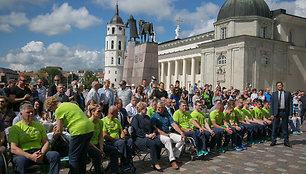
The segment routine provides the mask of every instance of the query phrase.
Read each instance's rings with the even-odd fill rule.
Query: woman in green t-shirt
[[[86,162],[88,149],[90,140],[93,134],[94,128],[93,124],[87,117],[79,107],[78,105],[69,102],[65,102],[61,103],[56,97],[52,96],[53,97],[48,97],[45,101],[44,105],[45,109],[50,111],[55,112],[56,120],[56,124],[55,139],[59,136],[63,130],[63,126],[66,127],[71,135],[71,140],[69,146],[69,159],[70,173],[77,174],[82,173],[86,173]]]
[[[94,127],[94,132],[89,145],[89,149],[88,151],[89,157],[93,159],[92,161],[95,169],[95,174],[100,174],[102,171],[101,167],[102,165],[102,160],[105,156],[105,154],[109,156],[110,156],[110,164],[112,172],[113,173],[118,173],[118,156],[119,156],[118,152],[116,148],[112,146],[104,144],[103,129],[103,121],[100,119],[102,115],[102,108],[99,104],[94,104],[90,106],[89,107],[90,116],[89,120],[93,121]]]

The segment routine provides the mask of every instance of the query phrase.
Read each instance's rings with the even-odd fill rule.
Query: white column
[[[175,81],[178,80],[178,60],[175,60]]]
[[[201,66],[200,70],[201,78],[201,86],[204,86],[206,84],[204,83],[205,77],[205,56],[203,52],[201,55]],[[200,85],[199,83],[198,85]]]
[[[164,74],[165,76],[164,71],[164,64],[166,63],[162,62],[161,63],[160,76],[160,81],[163,82],[164,82]]]
[[[186,86],[187,89],[186,76],[186,59],[183,59],[183,73],[182,71],[183,78],[182,87],[183,85]]]
[[[191,84],[194,85],[195,81],[194,83],[195,77],[195,57],[192,58],[191,67]]]
[[[167,79],[167,85],[166,89],[169,89],[169,87],[171,83],[171,63],[169,60],[168,65],[168,71],[167,76],[168,74]]]

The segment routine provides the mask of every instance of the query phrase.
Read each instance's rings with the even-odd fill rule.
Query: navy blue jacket
[[[278,99],[278,91],[276,91],[272,93],[271,102],[271,115],[276,116],[278,116],[279,115],[278,110],[279,112]],[[290,92],[286,91],[284,91],[285,105],[285,113],[287,116],[292,115],[292,97]]]

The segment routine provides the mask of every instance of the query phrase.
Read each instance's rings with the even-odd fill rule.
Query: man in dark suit
[[[54,78],[54,84],[49,87],[48,92],[48,97],[51,96],[55,95],[57,93],[57,89],[56,88],[59,83],[60,85],[61,78],[60,80],[60,76],[56,75]]]
[[[288,126],[288,122],[289,116],[292,116],[292,100],[291,93],[287,91],[284,91],[282,82],[278,82],[277,81],[276,86],[278,90],[274,92],[273,93],[271,99],[271,119],[273,119],[272,140],[271,146],[275,146],[276,144],[276,136],[279,129],[279,124],[281,118],[282,120],[282,131],[284,139],[284,145],[288,147],[292,147],[290,143],[289,144]]]

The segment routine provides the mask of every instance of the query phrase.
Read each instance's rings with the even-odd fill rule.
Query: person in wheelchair
[[[210,137],[211,137],[211,143],[209,144],[215,144],[217,139],[215,138],[223,135],[220,135],[216,136],[214,132],[210,127],[207,121],[206,120],[205,114],[202,111],[203,104],[202,101],[197,101],[194,103],[194,107],[195,109],[191,114],[192,119],[196,120],[204,130],[204,132],[206,140],[206,148],[204,154],[204,155],[208,154],[207,147],[208,146]],[[197,129],[198,128],[194,125],[192,125],[193,130]],[[214,148],[210,146],[210,149]]]
[[[206,155],[207,154],[206,145],[206,141],[204,132],[204,128],[199,124],[199,122],[193,119],[190,114],[187,110],[187,105],[186,101],[180,101],[179,104],[179,109],[173,113],[173,120],[178,124],[180,128],[184,133],[185,136],[193,138],[196,147],[198,151],[198,156]],[[198,128],[200,130],[193,130],[191,126],[191,124]]]
[[[102,167],[101,169],[102,164],[102,160],[105,156],[106,155],[110,156],[110,160],[111,172],[114,173],[118,173],[118,152],[116,148],[112,146],[105,144],[104,145],[103,128],[103,121],[100,119],[102,115],[102,108],[99,104],[94,104],[89,107],[90,114],[90,118],[89,118],[93,123],[95,127],[94,128],[94,132],[92,138],[91,138],[88,151],[89,157],[93,159],[92,162],[94,166],[95,170],[95,174],[100,174],[102,171]]]
[[[33,120],[34,115],[33,114],[33,106],[30,104],[25,104],[20,107],[20,114],[23,119],[11,127],[8,137],[8,142],[10,143],[11,151],[13,155],[13,163],[15,167],[18,174],[25,174],[25,168],[32,164],[42,163],[50,165],[49,172],[51,174],[55,174],[59,173],[59,161],[60,163],[59,153],[54,151],[48,151],[49,147],[49,143],[47,137],[45,129],[41,124]]]
[[[103,123],[103,135],[106,141],[106,144],[116,147],[119,151],[122,156],[122,162],[124,171],[125,170],[133,170],[134,168],[131,163],[132,161],[133,142],[132,138],[126,138],[121,125],[118,119],[117,120],[118,114],[118,108],[115,106],[111,106],[109,109],[108,115],[102,119]]]
[[[134,143],[139,150],[146,151],[147,148],[151,149],[150,150],[150,155],[153,167],[153,169],[159,171],[159,172],[163,172],[157,161],[160,159],[160,155],[162,147],[163,146],[160,140],[157,136],[151,122],[150,118],[147,114],[146,116],[147,111],[147,107],[146,109],[147,104],[143,102],[141,102],[137,104],[136,108],[138,113],[133,119],[131,124],[133,129],[133,134],[132,134],[134,141]]]

